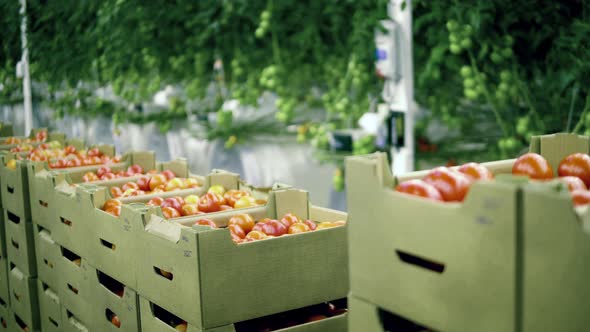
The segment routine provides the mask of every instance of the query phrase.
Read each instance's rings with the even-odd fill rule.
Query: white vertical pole
[[[26,27],[27,23],[26,12],[26,0],[20,0],[21,7],[20,11],[21,17],[21,31],[22,53],[21,65],[23,72],[23,89],[24,109],[25,135],[28,135],[31,130],[33,125],[32,110],[32,102],[31,83],[29,67],[28,47]]]

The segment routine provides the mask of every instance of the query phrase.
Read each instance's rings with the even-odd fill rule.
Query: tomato
[[[151,199],[147,203],[147,205],[154,206],[161,206],[161,205],[164,200],[163,198],[159,197],[155,197]]]
[[[226,191],[224,187],[220,185],[212,185],[208,190],[208,192],[211,192],[216,193],[223,196]]]
[[[108,173],[104,174],[104,175],[100,177],[100,180],[111,180],[116,178],[116,175],[112,173]]]
[[[179,210],[169,206],[165,206],[167,207],[162,207],[162,213],[164,217],[164,218],[169,219],[181,217]]]
[[[231,233],[242,239],[244,239],[246,236],[247,231],[246,233],[238,224],[232,224],[228,225],[228,229],[229,229]]]
[[[171,198],[175,199],[182,205],[186,204],[186,203],[182,197],[180,196],[175,196]]]
[[[312,322],[322,320],[327,318],[327,316],[319,314],[315,314],[306,319],[306,322]]]
[[[440,201],[444,200],[441,194],[433,185],[426,182],[422,180],[414,179],[403,182],[397,186],[396,186],[395,190],[399,192],[420,197],[427,198],[433,200]]]
[[[578,206],[590,204],[590,191],[586,190],[576,190],[571,193],[573,204],[574,206]]]
[[[177,199],[173,198],[167,198],[163,200],[163,201],[160,205],[163,209],[167,207],[170,207],[176,210],[180,213],[182,210],[183,203],[182,205]]]
[[[101,166],[96,172],[96,173],[98,177],[102,177],[103,175],[108,173],[112,173],[112,171],[110,167],[106,166]]]
[[[195,215],[200,214],[203,212],[199,211],[198,204],[183,204],[181,210],[181,214],[184,216]]]
[[[491,180],[495,177],[492,172],[484,166],[478,163],[470,162],[459,167],[457,170],[458,171],[466,175],[471,181],[484,180]]]
[[[297,222],[290,225],[290,227],[288,229],[288,234],[296,234],[311,231],[311,230],[308,225],[302,222]]]
[[[121,188],[119,187],[111,187],[110,190],[111,196],[115,198],[119,197],[123,195],[123,192]]]
[[[138,196],[145,195],[146,193],[145,191],[138,189],[134,189],[131,195],[132,196]]]
[[[573,176],[564,176],[559,178],[559,179],[567,184],[569,191],[572,192],[576,190],[586,190],[587,188],[585,184],[580,178]]]
[[[120,163],[121,161],[121,156],[114,156],[116,157],[112,157],[111,160],[112,163]]]
[[[233,207],[223,204],[225,205],[221,205],[220,208],[221,211],[232,210],[233,210]]]
[[[255,222],[253,218],[248,214],[238,214],[231,217],[228,222],[228,226],[234,224],[239,226],[246,234],[250,232],[253,228],[255,224]]]
[[[153,193],[165,192],[164,187],[164,185],[159,185],[161,186],[158,186],[152,190],[152,194]]]
[[[132,189],[136,190],[140,188],[139,187],[137,183],[133,182],[127,182],[122,186],[122,190],[125,191],[127,191],[128,189]]]
[[[83,182],[89,182],[96,181],[98,180],[98,176],[93,172],[86,172],[82,178]]]
[[[517,175],[523,175],[527,176],[532,179],[542,180],[547,179],[553,178],[554,174],[551,166],[545,158],[538,154],[534,153],[527,153],[517,159],[513,166],[512,170],[512,174]]]
[[[268,238],[268,235],[260,231],[254,230],[253,230],[246,235],[245,240],[250,241],[260,240]]]
[[[67,161],[66,166],[67,167],[78,167],[82,166],[82,161],[78,159],[71,159]]]
[[[178,331],[182,332],[186,332],[187,330],[187,323],[185,322],[183,322],[175,326],[175,329]]]
[[[241,197],[245,196],[249,196],[249,193],[243,191],[232,189],[224,193],[224,197],[229,205],[233,207],[234,207],[236,201],[240,199]]]
[[[201,225],[210,226],[212,228],[217,228],[217,226],[214,221],[213,221],[209,219],[202,219],[195,222],[195,225]]]
[[[113,215],[118,217],[119,215],[120,217],[121,210],[121,206],[115,206],[104,210],[105,212]]]
[[[121,323],[119,317],[117,315],[113,315],[111,319],[111,323],[118,328],[122,327],[121,326]]]
[[[184,186],[184,182],[182,179],[178,178],[173,178],[166,183],[165,187],[165,191],[171,191],[180,189]]]
[[[139,178],[137,181],[138,188],[144,191],[150,191],[150,188],[149,184],[150,178],[146,176]]]
[[[108,199],[103,205],[103,210],[105,210],[114,207],[123,205],[122,204],[122,202],[120,200],[116,199]]]
[[[291,213],[289,213],[285,215],[281,218],[280,222],[282,223],[288,228],[293,224],[301,221],[298,217]]]
[[[199,197],[196,195],[189,195],[184,198],[185,203],[190,204],[198,204],[199,200]]]
[[[285,234],[288,232],[288,228],[283,224],[277,220],[267,220],[269,221],[264,221],[256,223],[253,228],[252,231],[256,230],[264,233],[271,236],[280,236]]]
[[[142,174],[144,172],[142,167],[140,165],[136,164],[135,164],[131,166],[126,170],[134,174]]]
[[[65,150],[66,155],[73,154],[75,154],[77,152],[75,147],[71,145],[70,145],[66,147],[65,146],[64,152]]]
[[[40,142],[44,142],[47,138],[47,131],[43,130],[36,133],[35,136],[36,141]]]
[[[176,175],[170,170],[165,170],[160,173],[161,174],[163,175],[168,179],[166,180],[170,180],[176,177]]]
[[[568,156],[561,161],[558,167],[558,176],[575,176],[581,179],[585,184],[588,188],[590,185],[590,158],[587,154],[579,153],[575,153]]]
[[[160,174],[156,174],[151,177],[149,183],[150,190],[152,190],[152,191],[157,187],[161,185],[165,185],[167,181],[166,177],[164,175]]]
[[[235,202],[234,207],[235,209],[239,209],[244,208],[257,206],[258,205],[255,198],[250,196],[244,196],[240,198]]]
[[[304,220],[303,223],[304,223],[309,227],[311,231],[315,230],[317,228],[317,224],[314,222],[310,220]]]
[[[344,224],[347,222],[343,221],[336,221],[332,222],[320,222],[316,229],[317,230],[335,227],[346,225]]]
[[[87,153],[86,153],[88,157],[93,157],[98,156],[98,157],[102,156],[102,154],[98,148],[90,148],[92,149],[88,149]]]
[[[220,211],[222,203],[221,198],[219,195],[211,192],[207,193],[201,197],[198,204],[199,210],[208,213],[213,212]]]
[[[187,188],[193,188],[200,187],[200,185],[197,179],[193,178],[187,178],[185,179],[184,180],[186,189]]]
[[[445,167],[438,167],[429,172],[424,178],[423,181],[431,185],[439,191],[444,201],[463,201],[469,188],[470,181],[464,174],[452,171]],[[436,200],[435,195],[432,199]]]

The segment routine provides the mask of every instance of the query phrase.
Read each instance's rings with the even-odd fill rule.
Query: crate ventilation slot
[[[432,260],[427,259],[414,255],[410,253],[399,250],[396,250],[396,253],[400,260],[405,263],[417,266],[437,273],[443,273],[445,269],[445,264],[440,263]]]

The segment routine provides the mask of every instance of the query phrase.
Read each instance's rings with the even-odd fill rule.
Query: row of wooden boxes
[[[304,233],[236,244],[226,226],[233,215],[247,213],[257,220],[267,218],[278,219],[288,213],[317,222],[346,220],[346,214],[310,205],[307,192],[279,184],[273,188],[260,189],[244,184],[236,174],[219,171],[203,176],[190,176],[186,162],[179,160],[157,164],[153,152],[130,152],[109,167],[114,171],[123,170],[136,163],[144,169],[171,170],[179,177],[193,177],[201,185],[195,188],[124,198],[119,217],[103,211],[102,206],[111,197],[110,188],[137,179],[138,175],[88,183],[82,183],[83,174],[98,169],[99,165],[52,169],[44,162],[17,160],[15,169],[5,167],[15,155],[5,154],[0,167],[1,198],[10,208],[5,208],[5,229],[13,235],[5,240],[18,243],[7,256],[8,297],[5,316],[9,330],[42,331],[227,331],[262,331],[268,329],[287,331],[345,331],[347,326],[346,301],[348,285],[346,226],[332,227]],[[171,219],[165,219],[160,208],[145,205],[151,198],[205,194],[211,186],[241,190],[266,203],[252,207]],[[214,221],[219,228],[195,225],[196,221],[205,218]],[[99,146],[104,155],[114,155],[112,147]]]

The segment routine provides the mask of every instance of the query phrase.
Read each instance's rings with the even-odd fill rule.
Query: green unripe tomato
[[[517,97],[519,95],[519,91],[517,87],[518,86],[511,85],[513,86],[510,86],[509,92],[510,96],[515,97]]]
[[[511,72],[507,70],[502,70],[500,74],[500,77],[502,81],[509,81],[511,78]]]
[[[450,33],[449,35],[449,39],[450,43],[458,43],[460,41],[458,35],[454,33]]]
[[[464,49],[470,49],[472,46],[472,40],[470,38],[466,38],[461,41],[460,46]]]
[[[450,31],[456,31],[458,29],[458,25],[457,21],[453,20],[451,20],[446,23],[447,30],[448,29]]]
[[[271,16],[271,14],[268,10],[264,10],[263,12],[262,10],[261,17],[260,15],[261,20],[266,21],[270,20]]]
[[[508,58],[512,57],[513,53],[513,50],[510,48],[504,48],[502,51],[502,55],[504,58]]]
[[[528,116],[523,116],[525,117],[521,117],[517,120],[516,131],[519,135],[526,135],[527,131],[528,133],[530,119],[529,118]]]
[[[461,76],[465,78],[473,76],[472,75],[472,69],[468,66],[462,66],[460,70],[460,72]]]
[[[506,148],[506,143],[505,138],[504,140],[503,138],[499,140],[498,143],[497,143],[500,150],[504,151],[508,148]]]
[[[460,54],[462,50],[460,46],[457,44],[453,43],[450,45],[450,49],[451,53],[456,54]]]
[[[268,21],[264,20],[263,19],[260,23],[260,28],[266,31],[268,30],[269,26],[270,25]]]
[[[270,89],[274,89],[276,86],[276,82],[273,78],[269,79],[266,83],[267,83],[266,86]]]
[[[518,141],[513,137],[511,137],[506,139],[506,143],[505,143],[507,151],[508,150],[514,150],[518,145]]]
[[[476,91],[473,89],[468,88],[463,90],[465,95],[468,99],[473,100],[477,99],[478,95]]]
[[[504,41],[507,46],[512,46],[514,42],[514,38],[510,35],[508,35],[504,37]]]
[[[260,38],[264,37],[265,33],[265,30],[260,27],[258,28],[257,28],[255,32],[255,36],[258,38]]]
[[[469,36],[473,33],[473,29],[471,25],[468,24],[463,26],[463,31],[465,35]]]
[[[507,97],[504,91],[498,89],[496,92],[496,98],[501,101],[505,101]]]
[[[281,112],[277,112],[275,115],[275,117],[278,121],[283,122],[287,122],[288,118],[288,115],[285,113]]]
[[[499,53],[495,51],[491,53],[490,57],[493,63],[499,64],[500,63],[503,61],[502,55]]]
[[[353,86],[358,87],[362,85],[362,81],[358,77],[354,77],[352,81]]]
[[[503,82],[501,82],[498,86],[498,88],[500,91],[507,92],[509,91],[509,87],[507,83]]]
[[[475,80],[471,78],[467,78],[463,80],[464,88],[468,88],[468,89],[476,87],[475,86]]]

